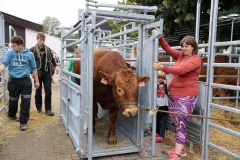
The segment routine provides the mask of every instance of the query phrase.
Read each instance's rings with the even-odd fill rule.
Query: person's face
[[[43,46],[45,42],[45,39],[41,38],[39,38],[38,37],[37,42],[40,47],[44,47]]]
[[[183,51],[184,56],[187,56],[192,55],[194,48],[190,45],[186,44],[186,42],[183,42],[182,46],[181,47],[182,53]]]
[[[74,49],[74,53],[77,54],[79,52],[78,47],[75,47]]]
[[[17,45],[16,43],[12,43],[11,46],[12,47],[14,51],[18,52],[22,52],[23,50],[23,45]]]
[[[158,77],[158,83],[163,83],[164,82],[164,78]]]

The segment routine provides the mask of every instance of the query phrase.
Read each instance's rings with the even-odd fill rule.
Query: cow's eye
[[[118,92],[121,93],[121,89],[117,89]]]

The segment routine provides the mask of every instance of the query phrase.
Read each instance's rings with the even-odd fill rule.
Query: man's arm
[[[0,66],[0,75],[2,72],[5,68],[5,67],[2,63]]]
[[[33,70],[33,74],[35,82],[35,88],[39,88],[40,84],[39,85],[38,73],[36,69],[34,72]]]

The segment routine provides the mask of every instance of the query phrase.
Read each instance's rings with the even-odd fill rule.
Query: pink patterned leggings
[[[198,96],[181,96],[169,95],[168,107],[170,112],[177,112],[181,113],[192,114],[193,111],[196,103],[197,103],[198,99]],[[188,116],[178,114],[174,114],[170,113],[169,116],[170,114],[171,121],[175,129],[176,141],[176,143],[181,144],[185,144],[187,137],[187,130],[186,128],[188,120],[189,122],[190,117]]]

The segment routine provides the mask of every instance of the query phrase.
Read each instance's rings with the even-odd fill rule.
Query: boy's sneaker
[[[46,113],[45,114],[49,115],[50,116],[54,116],[54,112],[53,112],[49,110],[44,112]]]
[[[43,111],[41,110],[37,110],[37,113],[42,114],[43,114]]]
[[[172,149],[168,151],[167,152],[168,155],[170,156],[174,155],[175,151],[175,148]],[[187,154],[187,153],[186,149],[183,149],[181,155],[182,156],[186,156]]]
[[[13,117],[8,115],[8,119],[18,122],[20,120],[15,116]]]
[[[182,160],[182,158],[175,154],[173,154],[170,158],[169,160]]]
[[[22,131],[27,130],[27,124],[20,124],[20,130]]]

